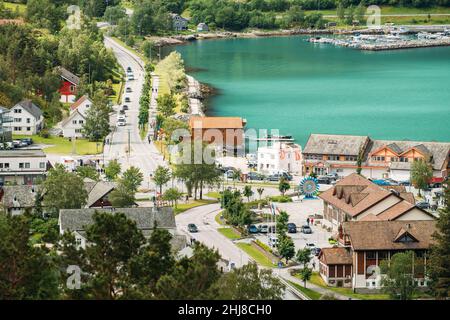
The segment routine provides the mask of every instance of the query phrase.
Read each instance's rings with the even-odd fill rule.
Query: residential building
[[[61,127],[64,137],[72,137],[79,138],[83,137],[83,128],[86,121],[87,112],[91,106],[92,107],[93,103],[86,94],[80,98],[74,103],[70,107],[70,112],[69,117],[61,122]]]
[[[377,272],[378,268],[383,261],[389,262],[394,254],[407,251],[414,251],[416,256],[414,262],[416,267],[413,271],[415,279],[419,287],[423,287],[427,286],[426,269],[427,265],[428,251],[432,242],[432,235],[436,230],[436,221],[410,221],[406,220],[386,221],[356,221],[344,222],[339,232],[339,244],[348,250],[352,258],[352,288],[359,292],[366,292],[372,289],[378,289],[382,288],[381,281],[383,274],[379,278]],[[348,261],[346,256],[345,261]]]
[[[205,32],[209,31],[209,28],[207,24],[205,23],[199,23],[197,26],[197,31],[200,32]]]
[[[8,115],[12,120],[8,125],[11,129],[13,135],[32,135],[36,134],[40,132],[44,125],[44,119],[43,114],[40,108],[34,104],[31,100],[25,100],[21,101],[11,108]]]
[[[163,229],[167,230],[173,237],[171,242],[174,250],[178,251],[182,249],[186,246],[186,237],[177,233],[176,228],[176,223],[172,207],[155,208],[151,207],[139,207],[137,208],[124,208],[96,209],[92,208],[74,209],[62,209],[59,213],[59,226],[61,235],[67,232],[72,232],[76,239],[77,243],[80,247],[85,248],[87,243],[86,234],[86,228],[93,223],[93,215],[95,212],[122,213],[129,219],[135,222],[138,229],[142,231],[144,237],[149,238],[154,228]]]
[[[319,175],[324,175],[328,173],[335,172],[342,177],[356,171],[358,157],[363,153],[370,141],[368,136],[331,135],[321,134],[311,134],[303,150],[303,174],[308,175],[312,173]]]
[[[319,258],[319,273],[323,279],[326,284],[330,286],[343,287],[352,287],[353,261],[351,251],[349,248],[339,247],[334,247],[332,248],[322,248],[318,258]]]
[[[292,143],[283,143],[277,142],[270,146],[259,147],[257,153],[257,171],[267,174],[271,174],[281,172],[287,172],[296,174],[301,172],[302,168],[301,153],[301,149],[300,145]]]
[[[188,23],[188,19],[184,18],[177,14],[171,13],[170,15],[172,19],[173,24],[173,28],[176,32],[177,31],[187,30]]]
[[[0,186],[0,200],[4,209],[8,213],[12,215],[19,215],[24,213],[28,211],[30,213],[34,210],[36,203],[36,198],[41,188],[39,185],[13,185],[9,186]]]
[[[108,208],[112,207],[112,205],[108,198],[109,194],[115,189],[117,185],[115,182],[99,181],[95,181],[86,177],[84,180],[84,186],[88,194],[88,198],[86,208]]]
[[[3,143],[12,141],[12,130],[10,126],[8,124],[12,122],[13,120],[10,116],[9,112],[10,110],[1,106],[0,107],[0,143]]]
[[[415,206],[414,196],[406,191],[404,187],[400,186],[390,189],[386,189],[389,187],[382,187],[355,173],[354,173],[338,181],[336,185],[319,195],[324,204],[323,215],[323,224],[335,230],[345,221],[358,221],[363,220],[367,221],[394,220],[435,220],[435,217],[429,212]]]
[[[411,165],[414,161],[423,160],[429,161],[433,169],[433,179],[429,183],[442,182],[450,173],[450,143],[446,142],[395,141],[387,140],[375,140],[367,136],[333,135],[311,134],[303,151],[303,173],[307,175],[313,172],[320,176],[329,173],[336,173],[340,176],[346,176],[356,171],[358,167],[358,156],[361,161],[361,174],[372,179],[390,178],[399,181],[410,180]]]
[[[200,139],[208,143],[212,143],[226,151],[231,151],[236,154],[236,153],[243,152],[244,148],[244,129],[246,122],[246,120],[239,117],[202,117],[194,116],[189,119],[189,125],[192,139]]]
[[[75,102],[77,86],[79,85],[80,81],[79,77],[75,75],[68,70],[62,67],[57,67],[57,71],[61,78],[61,85],[59,91],[61,95],[60,101],[64,103],[71,103]]]
[[[10,184],[29,185],[35,184],[39,180],[44,179],[50,166],[48,162],[47,157],[41,149],[26,149],[22,150],[0,150],[0,185]]]

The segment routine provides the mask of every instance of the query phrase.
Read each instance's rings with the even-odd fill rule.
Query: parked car
[[[264,180],[264,176],[263,175],[256,172],[249,172],[247,176],[247,179],[250,180],[262,181]]]
[[[320,184],[324,184],[328,185],[331,184],[332,180],[330,177],[325,176],[321,176],[317,178],[318,183]]]
[[[307,248],[311,250],[311,251],[316,250],[316,248],[315,244],[311,243],[306,243],[305,248]]]
[[[22,140],[20,141],[27,143],[27,145],[29,145],[33,144],[33,142],[32,138],[23,138],[19,140]]]
[[[279,181],[281,176],[277,174],[273,174],[275,175],[269,175],[267,178],[268,181]]]
[[[125,102],[129,103],[131,101],[129,97],[125,97]]]
[[[262,233],[268,233],[269,229],[269,226],[267,225],[260,225],[259,228],[259,232]]]
[[[315,256],[319,256],[319,255],[321,251],[321,249],[316,247],[311,250],[311,251]]]
[[[127,80],[130,81],[134,80],[134,78],[133,74],[128,74]]]
[[[312,234],[312,230],[310,226],[308,225],[303,225],[301,228],[301,232],[305,234]]]
[[[287,225],[287,229],[288,233],[297,233],[297,227],[295,223],[288,223]]]
[[[124,110],[129,110],[129,109],[128,105],[123,105],[122,108]]]
[[[290,174],[286,172],[281,172],[283,173],[276,173],[268,176],[267,180],[272,181],[278,181],[282,178],[286,179],[286,180],[290,181],[294,178]]]
[[[420,202],[416,203],[416,207],[420,208],[421,209],[430,209],[431,207],[429,203],[425,201]]]
[[[228,170],[226,173],[227,178],[232,179],[235,172],[234,170]]]
[[[131,93],[132,91],[131,87],[127,87],[126,89],[126,93]]]
[[[329,173],[325,176],[333,180],[338,180],[339,178],[338,174],[335,172],[331,172],[333,173]]]
[[[197,233],[198,231],[198,229],[196,225],[192,223],[189,223],[187,227],[189,232],[192,233]]]
[[[404,186],[410,186],[411,185],[410,181],[401,181],[400,180],[399,185]]]
[[[248,232],[252,234],[258,233],[259,231],[259,230],[255,225],[252,225],[248,226]]]

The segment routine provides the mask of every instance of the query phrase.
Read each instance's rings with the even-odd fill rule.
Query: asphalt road
[[[122,98],[122,104],[128,105],[129,109],[126,113],[126,126],[116,126],[116,121],[119,110],[121,106],[115,106],[115,113],[111,118],[111,123],[115,129],[110,136],[110,144],[105,146],[105,159],[109,160],[116,159],[121,163],[123,171],[132,166],[138,167],[144,175],[144,180],[141,187],[146,188],[154,185],[150,178],[150,174],[154,172],[155,168],[159,165],[166,165],[161,156],[158,152],[153,144],[149,144],[146,138],[142,141],[139,134],[138,121],[139,101],[141,94],[145,76],[143,68],[144,64],[140,58],[108,37],[105,37],[105,46],[112,49],[119,63],[125,71],[130,66],[133,72],[135,80],[127,81],[124,87],[133,89],[131,93],[124,92]],[[130,98],[130,102],[124,103],[126,97]]]

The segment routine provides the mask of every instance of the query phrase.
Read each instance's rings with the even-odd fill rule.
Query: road
[[[115,114],[111,117],[111,121],[115,128],[110,137],[110,143],[104,147],[105,160],[117,159],[122,164],[122,172],[131,166],[138,167],[144,175],[144,180],[141,186],[143,188],[148,188],[153,185],[150,176],[158,165],[166,165],[161,156],[154,145],[148,143],[147,139],[141,140],[139,133],[138,123],[139,101],[144,81],[144,63],[140,58],[108,37],[105,37],[105,46],[113,51],[119,63],[125,71],[129,66],[133,71],[135,80],[125,82],[125,88],[129,87],[133,91],[129,93],[124,92],[122,99],[129,97],[131,102],[123,103],[128,105],[129,109],[126,113],[126,126],[115,126],[117,114],[120,106],[115,107]]]
[[[236,267],[240,267],[250,262],[251,258],[243,251],[239,248],[230,240],[217,231],[217,228],[221,227],[215,220],[215,216],[220,212],[220,204],[212,204],[198,207],[191,209],[180,214],[175,217],[178,231],[187,235],[211,248],[217,249],[223,258],[235,263]],[[287,290],[286,288],[284,299],[287,300],[300,300],[289,287]],[[189,233],[186,226],[190,223],[195,223],[200,231],[197,233]],[[274,274],[278,274],[278,270],[274,270]]]

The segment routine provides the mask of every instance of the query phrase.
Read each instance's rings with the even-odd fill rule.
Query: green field
[[[177,214],[181,213],[187,210],[200,206],[216,203],[218,201],[212,200],[193,200],[195,201],[185,204],[179,204],[178,203],[177,208],[174,209],[174,213]]]
[[[44,144],[50,146],[44,148],[43,151],[48,154],[71,155],[73,150],[73,143],[66,138],[52,136],[48,138],[44,138],[37,135],[27,136],[23,135],[23,136],[18,135],[13,137],[14,139],[29,138],[33,139],[34,143],[39,144]],[[99,154],[103,152],[103,143],[90,142],[85,139],[77,139],[75,142],[75,151],[77,155],[88,155]]]
[[[294,282],[290,281],[287,281],[298,290],[304,294],[312,300],[319,300],[322,295],[319,293],[311,289],[307,288],[304,287]]]
[[[250,244],[248,243],[239,243],[235,244],[244,251],[258,263],[259,265],[270,268],[276,267],[276,264],[273,264],[267,256]]]
[[[241,235],[236,232],[233,228],[229,227],[227,229],[227,227],[225,228],[220,228],[216,230],[226,237],[232,240],[235,240],[241,238]]]

